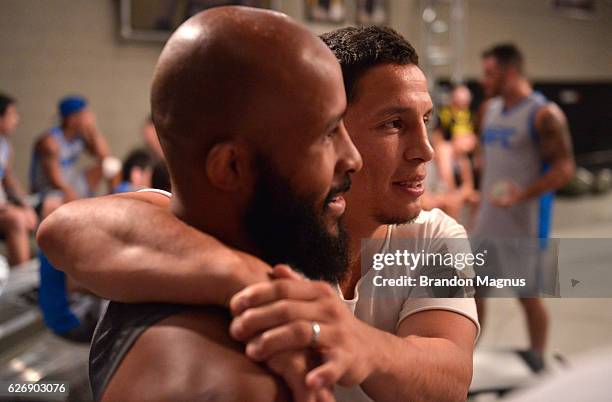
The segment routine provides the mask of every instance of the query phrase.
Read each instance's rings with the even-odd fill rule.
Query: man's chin
[[[400,210],[392,211],[380,212],[379,214],[375,215],[377,222],[384,225],[412,223],[417,219],[422,209],[419,202],[419,204],[413,205],[407,208],[405,206],[401,212]]]
[[[325,220],[325,228],[328,235],[334,238],[338,237],[340,233],[340,220],[335,218],[329,218]]]

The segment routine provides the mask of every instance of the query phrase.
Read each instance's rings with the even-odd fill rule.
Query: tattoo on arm
[[[539,135],[542,155],[545,161],[552,163],[562,159],[573,158],[573,153],[570,133],[566,118],[561,110],[556,106],[548,106],[540,113],[542,113],[537,130]]]

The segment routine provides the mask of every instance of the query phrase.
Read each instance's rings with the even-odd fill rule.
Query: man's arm
[[[66,202],[74,200],[78,198],[76,191],[64,181],[60,167],[59,150],[58,144],[49,136],[45,136],[37,145],[43,171],[52,185],[59,190],[63,191]]]
[[[6,166],[5,176],[3,182],[5,188],[8,194],[9,194],[16,200],[19,205],[24,206],[28,206],[26,199],[27,195],[16,176],[13,169],[14,155],[13,151],[11,146],[8,162]]]
[[[382,401],[407,400],[432,401],[463,401],[467,399],[467,393],[472,377],[472,364],[473,350],[477,327],[467,318],[454,312],[442,310],[428,310],[411,315],[403,320],[396,335],[379,331],[379,341],[372,341],[380,355],[373,373],[362,385],[363,390],[374,399]]]
[[[228,317],[226,312],[211,308],[199,308],[172,316],[147,329],[138,339],[124,358],[109,384],[102,397],[102,401],[214,401],[241,402],[250,400],[267,401],[290,401],[288,389],[282,382],[261,366],[254,363],[244,356],[242,345],[231,340],[227,335]]]
[[[105,137],[104,136],[97,127],[95,117],[92,111],[88,111],[86,128],[83,134],[87,149],[89,153],[101,161],[110,154],[109,147]]]
[[[570,132],[566,117],[560,108],[556,104],[550,103],[539,110],[536,115],[535,127],[539,137],[542,159],[548,163],[550,167],[548,171],[536,181],[528,186],[521,194],[521,199],[524,200],[539,196],[544,193],[557,190],[564,186],[573,176],[575,172],[575,165]]]
[[[414,314],[403,320],[396,335],[375,328],[359,320],[349,311],[330,286],[318,281],[276,281],[254,285],[237,294],[231,301],[232,312],[236,316],[229,331],[236,340],[248,341],[246,354],[256,361],[266,361],[277,353],[309,347],[312,341],[312,321],[321,325],[317,345],[324,357],[324,363],[310,372],[305,379],[308,385],[315,387],[337,384],[345,386],[359,385],[373,400],[382,401],[415,400],[422,401],[452,401],[465,400],[472,375],[472,354],[477,328],[468,318],[450,311],[432,310]]]
[[[63,271],[80,284],[101,297],[124,302],[170,302],[174,303],[227,305],[230,297],[248,284],[268,279],[269,266],[255,257],[230,249],[212,237],[200,232],[176,218],[168,209],[169,199],[162,195],[150,192],[139,192],[76,201],[61,207],[42,222],[37,234],[38,243],[54,266]]]

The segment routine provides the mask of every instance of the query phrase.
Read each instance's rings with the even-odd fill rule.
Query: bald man
[[[173,182],[172,213],[195,230],[206,231],[232,247],[250,252],[271,264],[283,261],[297,265],[311,277],[337,281],[346,266],[346,236],[338,221],[346,208],[342,195],[350,186],[349,174],[361,168],[361,159],[341,122],[346,106],[340,66],[328,48],[305,28],[281,14],[245,8],[230,7],[213,9],[194,16],[175,32],[164,47],[155,71],[151,95],[152,112]],[[102,401],[285,400],[284,388],[264,369],[244,356],[241,345],[228,336],[229,315],[225,311],[174,305],[124,304],[111,302],[98,328],[92,344],[90,375],[95,398]],[[262,269],[257,275],[267,280],[268,272]],[[294,86],[296,80],[305,84],[303,88]]]
[[[273,287],[246,288],[246,295],[264,294],[278,286],[278,292],[315,292],[316,297],[306,302],[294,294],[268,304],[285,306],[286,310],[275,310],[290,318],[289,322],[277,321],[279,328],[269,328],[277,345],[298,350],[308,349],[312,334],[310,318],[320,323],[320,341],[328,353],[328,364],[323,371],[302,375],[301,381],[315,387],[320,377],[328,386],[337,382],[336,396],[340,401],[457,400],[465,397],[471,377],[471,355],[477,327],[474,302],[470,299],[432,299],[402,290],[393,295],[372,287],[373,270],[362,272],[358,259],[361,238],[378,237],[399,244],[402,237],[418,238],[427,249],[445,245],[442,239],[466,236],[463,228],[439,211],[421,212],[419,204],[424,166],[432,157],[425,125],[431,114],[431,103],[425,78],[419,68],[416,52],[406,40],[389,28],[343,28],[324,36],[324,40],[340,60],[349,101],[346,118],[352,137],[362,152],[366,167],[354,175],[354,187],[348,194],[347,225],[352,253],[350,268],[333,293],[315,282],[276,280]],[[255,273],[269,268],[248,254],[233,252],[212,239],[182,224],[161,209],[143,202],[166,205],[169,200],[157,195],[140,193],[121,197],[110,197],[72,205],[62,210],[43,225],[40,237],[64,268],[107,297],[128,301],[147,300],[226,305],[236,292],[257,280]],[[253,305],[244,314],[237,295],[232,306],[237,316],[251,320],[234,320],[232,336],[256,346],[258,337],[251,337],[256,321],[275,327],[274,322],[261,318],[260,306]],[[263,349],[265,358],[247,346],[247,355],[255,361],[264,361],[295,389],[294,383],[283,375],[296,364],[275,365],[274,353],[267,344]],[[88,237],[76,247],[64,248],[56,233],[64,229]],[[261,226],[276,225],[276,219],[261,222]],[[156,231],[152,221],[164,228],[164,232]],[[99,230],[87,232],[87,225],[95,225]],[[299,340],[285,331],[294,328]],[[120,227],[125,220],[130,222],[129,228]],[[308,319],[302,314],[316,314]],[[167,266],[173,267],[171,276]]]

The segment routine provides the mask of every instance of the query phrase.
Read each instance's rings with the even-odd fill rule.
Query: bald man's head
[[[169,40],[160,57],[154,76],[151,98],[153,118],[173,173],[188,164],[191,171],[194,162],[203,162],[212,145],[228,140],[242,139],[260,144],[286,128],[285,124],[290,120],[296,121],[304,114],[303,105],[290,106],[301,101],[309,91],[299,85],[303,82],[308,82],[335,79],[335,86],[342,85],[334,76],[338,67],[331,52],[305,28],[280,13],[242,7],[218,7],[198,14],[182,24]]]
[[[239,216],[248,231],[260,231],[248,222],[274,220],[264,225],[275,233],[250,233],[251,240],[287,241],[300,245],[300,239],[292,238],[288,233],[313,237],[313,227],[298,229],[305,219],[329,235],[339,233],[338,221],[344,210],[344,203],[339,194],[346,190],[348,173],[360,168],[361,160],[342,123],[346,102],[340,67],[332,52],[303,26],[277,12],[241,7],[219,7],[201,13],[188,20],[172,35],[161,54],[154,76],[151,98],[152,115],[167,159],[176,197],[182,204],[183,215],[193,224],[204,226],[215,216],[201,211],[203,205],[209,210]],[[291,215],[284,218],[277,213],[279,208]],[[274,247],[258,243],[260,250]],[[293,227],[275,226],[276,221]],[[267,188],[267,195],[262,196],[262,188]],[[288,260],[271,256],[270,260]]]

